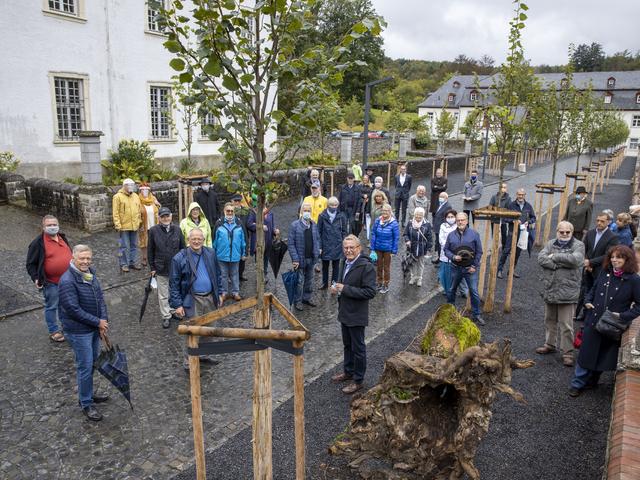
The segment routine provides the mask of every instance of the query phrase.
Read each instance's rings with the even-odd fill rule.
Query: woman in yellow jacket
[[[158,223],[158,215],[160,204],[155,196],[151,192],[151,186],[146,182],[142,182],[139,187],[139,191],[138,195],[142,206],[142,220],[139,232],[139,245],[142,257],[142,265],[147,267],[147,259],[148,231],[150,228]]]
[[[188,235],[191,230],[198,227],[204,233],[204,246],[212,248],[212,236],[211,227],[199,204],[197,202],[193,202],[189,205],[188,214],[180,223],[180,228],[185,240],[185,244],[188,244]]]
[[[141,267],[138,262],[138,230],[141,224],[142,208],[138,195],[134,193],[135,187],[135,182],[128,178],[123,181],[123,186],[114,196],[112,200],[112,217],[115,229],[119,232],[120,237],[119,260],[122,272],[128,272],[130,267],[140,271]]]

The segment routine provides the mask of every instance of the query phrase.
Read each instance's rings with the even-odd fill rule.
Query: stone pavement
[[[137,315],[143,290],[143,273],[119,274],[114,252],[117,242],[113,231],[93,235],[67,229],[73,243],[86,242],[95,248],[97,274],[105,287],[113,340],[127,351],[132,382],[133,413],[111,387],[99,381],[101,387],[111,392],[113,398],[101,408],[106,419],[98,424],[87,423],[77,407],[73,355],[67,344],[51,344],[47,338],[41,308],[0,320],[0,338],[4,339],[0,357],[3,385],[0,397],[0,478],[76,478],[113,479],[168,478],[191,464],[193,456],[188,377],[181,369],[182,340],[173,329],[161,330],[156,300],[151,298],[142,324],[137,323]],[[212,368],[204,367],[202,375],[204,417],[207,447],[212,448],[223,443],[250,423],[252,387],[252,356],[244,354],[225,355],[220,365]],[[15,291],[16,305],[33,306],[41,301],[24,270],[25,247],[38,232],[39,218],[22,210],[11,207],[0,207],[0,222],[12,226],[12,234],[1,241],[0,261],[4,264],[2,285]],[[335,299],[324,292],[314,295],[319,307],[298,316],[313,334],[305,352],[305,372],[308,383],[340,362],[342,348],[335,320]],[[430,298],[437,289],[435,271],[428,267],[423,289],[403,288],[398,259],[393,262],[393,273],[390,292],[374,299],[368,340],[373,339]],[[288,355],[273,351],[273,378],[274,408],[292,395],[291,360]],[[518,186],[531,186],[550,177],[550,166],[542,166],[512,180],[511,193]],[[275,219],[284,233],[295,214],[296,201],[274,207]],[[462,174],[453,174],[450,191],[460,191],[463,183]],[[249,318],[246,314],[228,321],[234,325],[249,325]],[[255,287],[249,282],[243,286],[243,295],[255,294]],[[274,292],[284,301],[285,293],[279,280]],[[572,169],[573,161],[569,159],[560,162],[560,168]],[[273,327],[284,327],[285,321],[276,315]],[[250,260],[247,275],[252,278],[254,264]],[[291,267],[287,256],[282,272]],[[487,199],[495,188],[486,189]]]

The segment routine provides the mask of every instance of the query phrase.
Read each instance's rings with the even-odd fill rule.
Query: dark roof
[[[623,71],[619,72],[579,72],[573,74],[573,84],[580,89],[586,89],[590,83],[596,96],[604,96],[606,92],[612,93],[613,97],[611,105],[624,110],[640,110],[640,105],[636,101],[636,96],[640,91],[640,71]],[[485,76],[463,75],[453,76],[425,99],[418,107],[435,108],[442,108],[446,103],[449,108],[468,107],[473,107],[474,103],[469,96],[477,84],[481,90],[490,88],[494,82],[494,77],[499,74]],[[548,88],[552,85],[559,87],[562,80],[566,76],[562,73],[535,74],[542,83],[543,88]],[[608,78],[615,78],[615,84],[612,88],[608,86]],[[451,93],[455,94],[454,102],[448,103],[448,97]],[[454,82],[458,82],[461,86],[454,88]]]

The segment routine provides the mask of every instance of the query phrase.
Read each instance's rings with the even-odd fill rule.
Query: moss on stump
[[[444,304],[437,309],[433,320],[426,329],[421,342],[421,353],[442,358],[447,358],[451,355],[461,353],[470,347],[478,345],[480,341],[481,334],[479,329],[472,320],[461,315],[453,305],[448,304]]]

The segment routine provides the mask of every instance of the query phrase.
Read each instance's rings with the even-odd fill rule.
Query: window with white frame
[[[476,91],[472,91],[471,93],[470,91],[469,97],[470,101],[474,102],[477,101],[478,97],[478,93]]]
[[[640,127],[640,115],[633,115],[632,120],[632,127]]]
[[[636,96],[636,103],[640,104],[640,93],[637,93]]]
[[[202,117],[200,123],[201,127],[200,132],[200,138],[205,140],[208,139],[208,131],[207,126],[214,126],[219,123],[217,117],[212,113],[208,113]]]
[[[434,113],[432,112],[428,112],[427,115],[427,120],[428,122],[432,122],[434,118]]]
[[[54,86],[56,121],[56,141],[77,141],[78,137],[77,132],[86,129],[86,122],[84,88],[83,78],[76,78],[54,77],[53,81]]]
[[[612,103],[612,94],[608,93],[604,95],[604,102],[605,104],[609,104]]]
[[[47,4],[49,10],[53,12],[60,13],[77,16],[79,15],[79,0],[48,0]]]
[[[637,138],[630,138],[629,149],[632,150],[637,150],[639,147],[639,139]]]
[[[162,33],[165,31],[157,22],[156,18],[159,12],[158,8],[154,8],[154,5],[148,2],[147,3],[147,13],[146,30],[152,32]],[[164,7],[166,7],[166,0],[156,0],[156,3],[160,3]]]
[[[149,89],[150,97],[150,138],[156,140],[167,140],[172,138],[171,133],[171,122],[172,118],[171,111],[171,88],[167,86],[157,86],[151,85]]]
[[[607,86],[608,88],[612,88],[615,87],[616,79],[612,77],[610,77],[607,81]]]
[[[448,101],[449,103],[453,103],[455,99],[455,94],[450,93],[448,96]]]
[[[454,112],[454,118],[456,124],[458,122],[459,114],[458,112]]]

